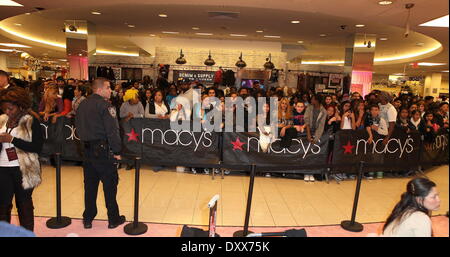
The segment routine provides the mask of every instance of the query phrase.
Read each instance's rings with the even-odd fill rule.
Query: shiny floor
[[[245,176],[226,175],[223,180],[218,175],[213,181],[210,175],[181,173],[170,170],[156,172],[144,167],[141,171],[139,202],[139,221],[158,223],[204,225],[208,223],[209,210],[206,205],[215,194],[220,194],[217,225],[222,226],[243,226],[249,178]],[[256,177],[251,212],[250,226],[308,226],[340,224],[342,220],[350,219],[354,196],[356,180],[343,181],[339,184],[333,181],[328,184],[324,182],[305,182],[299,179]],[[384,178],[386,179],[363,180],[356,221],[364,223],[384,221],[405,189],[409,178]],[[82,167],[65,165],[62,169],[62,215],[81,219],[84,207]],[[52,217],[56,215],[55,176],[55,169],[50,166],[43,166],[43,182],[33,193],[36,216]],[[134,170],[127,171],[122,168],[119,172],[120,179],[117,197],[121,213],[129,220],[133,220],[134,176]],[[448,210],[449,196],[449,166],[439,166],[426,171],[426,175],[437,184],[442,203],[440,210],[433,213],[433,215],[445,214]],[[98,198],[98,214],[96,219],[107,220],[103,194],[100,188]]]

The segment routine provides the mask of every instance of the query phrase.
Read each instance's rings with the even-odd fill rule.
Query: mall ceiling
[[[278,42],[290,48],[297,48],[303,61],[330,61],[343,60],[345,43],[350,34],[357,33],[377,34],[375,59],[391,61],[376,61],[375,72],[384,74],[406,72],[410,75],[417,75],[448,70],[448,28],[418,26],[423,23],[448,14],[448,2],[441,0],[393,0],[392,5],[382,6],[378,4],[379,0],[352,0],[340,1],[318,0],[248,0],[244,1],[230,0],[225,1],[205,0],[105,0],[89,1],[85,0],[69,1],[34,0],[16,0],[24,7],[0,7],[0,41],[21,43],[33,46],[26,51],[34,56],[61,59],[65,58],[65,49],[57,46],[51,46],[27,40],[14,34],[26,35],[60,44],[65,44],[65,35],[62,31],[64,20],[88,20],[96,25],[97,48],[111,51],[130,52],[137,52],[141,49],[128,39],[135,37],[160,37],[207,38],[235,40]],[[406,39],[404,36],[407,13],[405,6],[408,2],[416,4],[411,10],[410,26],[411,32]],[[411,61],[446,63],[440,66],[411,68]],[[418,57],[392,61],[397,57],[412,55],[422,54]],[[212,12],[223,12],[223,15],[212,17]],[[177,32],[179,34],[166,34],[162,31]],[[268,38],[263,36],[280,36],[280,38]],[[365,24],[362,28],[355,27],[359,24]],[[301,21],[297,24],[290,23],[295,20]],[[164,13],[169,17],[158,17]],[[386,41],[378,40],[387,37]],[[200,35],[195,33],[211,33]],[[340,25],[346,25],[344,30]],[[96,15],[91,12],[102,13]],[[239,36],[229,34],[246,35]]]

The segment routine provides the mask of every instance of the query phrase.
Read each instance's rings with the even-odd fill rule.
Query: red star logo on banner
[[[352,154],[352,150],[355,146],[351,144],[350,139],[347,143],[347,145],[342,146],[345,150],[344,149],[344,154]]]
[[[243,151],[242,146],[246,143],[241,142],[238,137],[236,140],[236,141],[233,142],[232,140],[231,144],[233,145],[233,150],[239,150]]]
[[[138,135],[134,130],[134,128],[133,128],[130,133],[126,133],[126,134],[128,137],[128,142],[133,141],[139,142],[138,141]]]

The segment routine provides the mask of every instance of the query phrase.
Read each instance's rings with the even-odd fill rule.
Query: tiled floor
[[[145,222],[179,224],[207,225],[209,211],[206,204],[215,193],[220,195],[217,226],[243,226],[244,220],[249,177],[244,176],[227,175],[223,180],[218,175],[214,181],[208,175],[180,173],[172,171],[163,171],[156,173],[149,169],[142,169],[141,173],[140,188],[140,220]],[[256,177],[250,222],[250,226],[307,226],[339,224],[342,220],[350,219],[356,181],[345,181],[340,184],[321,182],[309,183],[296,179]],[[370,222],[383,222],[399,199],[406,186],[408,179],[400,178],[387,178],[376,180],[364,180],[362,184],[357,216],[357,221],[365,223]],[[83,181],[82,168],[75,166],[62,166],[62,215],[81,219],[83,210]],[[34,190],[35,215],[47,217],[55,216],[55,169],[47,165],[43,170],[43,184]],[[118,199],[120,210],[130,221],[133,217],[134,171],[119,170],[120,179],[118,191]],[[449,194],[449,166],[441,166],[427,171],[426,175],[437,183],[442,203],[439,211],[433,213],[433,215],[445,214],[448,210]],[[103,193],[100,188],[98,198],[98,214],[96,219],[107,219]]]
[[[72,219],[71,225],[61,229],[50,229],[46,227],[46,222],[49,218],[35,217],[35,227],[34,231],[36,236],[41,237],[131,237],[124,233],[124,224],[115,229],[107,229],[107,221],[93,221],[93,229],[84,229],[80,219]],[[287,227],[250,227],[249,230],[255,233],[281,232],[291,229],[305,229],[308,237],[359,237],[376,236],[381,234],[383,223],[371,223],[369,224],[363,224],[363,231],[357,233],[344,230],[339,225],[323,226]],[[183,225],[169,224],[146,223],[148,229],[146,233],[138,236],[140,237],[180,237]],[[449,227],[448,218],[444,216],[436,216],[432,218],[432,228],[434,237],[449,237]],[[226,227],[218,226],[216,232],[222,237],[232,237],[234,232],[241,230],[243,227]],[[15,215],[12,220],[13,225],[18,225],[18,219]],[[200,225],[200,229],[207,230],[208,228]]]

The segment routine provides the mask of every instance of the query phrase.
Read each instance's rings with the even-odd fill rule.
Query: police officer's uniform
[[[120,217],[118,205],[116,200],[118,179],[117,163],[112,155],[120,155],[121,149],[121,139],[119,133],[119,125],[116,116],[116,109],[101,96],[97,94],[93,94],[83,101],[79,105],[75,119],[77,132],[84,148],[84,160],[83,164],[84,176],[85,202],[85,210],[83,214],[83,220],[85,224],[92,222],[97,213],[97,208],[96,204],[99,181],[103,182],[103,188],[104,192],[109,224],[119,224],[124,217]]]

